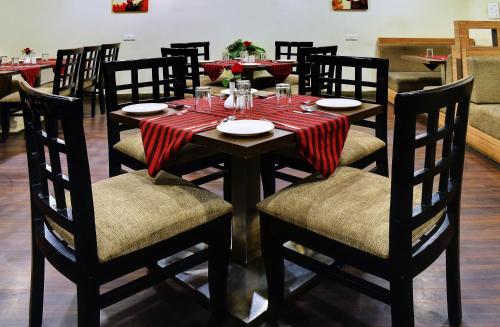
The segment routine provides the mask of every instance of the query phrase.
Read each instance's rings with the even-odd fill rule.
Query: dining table
[[[429,70],[434,71],[438,67],[440,67],[441,79],[441,84],[444,85],[446,84],[446,68],[448,57],[447,55],[436,55],[432,56],[418,55],[402,55],[401,58],[408,61],[419,62],[426,66]]]
[[[231,257],[228,281],[228,304],[230,313],[246,325],[253,325],[261,322],[267,309],[267,285],[261,256],[259,214],[255,206],[262,199],[261,188],[261,157],[268,153],[294,144],[298,146],[298,131],[293,126],[302,118],[303,120],[312,119],[314,115],[339,118],[351,124],[383,113],[383,106],[373,103],[363,103],[358,107],[348,110],[324,110],[316,106],[316,112],[308,113],[300,111],[302,103],[314,101],[319,98],[307,96],[293,96],[291,106],[286,109],[277,109],[273,97],[254,99],[254,106],[270,112],[270,117],[279,110],[286,114],[278,117],[290,117],[289,122],[275,121],[275,128],[267,133],[249,137],[234,136],[222,133],[215,127],[223,120],[219,114],[213,124],[196,130],[189,142],[228,154],[232,158],[231,173],[231,196],[233,208]],[[164,112],[146,116],[132,115],[120,110],[110,112],[108,118],[129,128],[144,128],[146,123],[161,119],[177,119],[180,109],[169,109]],[[285,285],[285,292],[289,294],[299,292],[315,282],[315,274],[290,262],[286,262]],[[209,297],[206,264],[178,275],[177,280],[202,294],[204,299]],[[175,100],[176,104],[185,104],[183,111],[196,111],[194,99]],[[331,263],[331,259],[311,251],[310,255],[324,262]],[[257,114],[250,109],[245,118],[260,119],[261,111]],[[222,99],[212,98],[212,107],[220,107]],[[201,249],[203,244],[190,250],[192,254]],[[177,258],[165,258],[165,262],[173,262]],[[234,112],[228,109],[224,116],[230,116]],[[290,246],[302,251],[301,247],[291,243]]]
[[[0,65],[0,72],[8,72],[4,75],[3,73],[0,77],[11,77],[18,74],[22,76],[24,80],[30,84],[31,86],[35,86],[40,76],[40,71],[47,69],[54,69],[56,64],[56,59],[50,59],[46,61],[40,61],[35,64],[24,64],[22,61],[18,64],[13,64],[9,63]]]

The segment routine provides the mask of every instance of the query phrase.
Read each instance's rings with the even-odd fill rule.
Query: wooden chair
[[[112,61],[117,61],[119,53],[120,47],[120,43],[116,43],[112,44],[101,44],[101,51],[99,57],[99,68],[98,73],[99,75],[97,79],[96,91],[99,95],[99,101],[101,115],[105,113],[105,91],[103,79],[103,69],[104,63]]]
[[[58,50],[57,54],[56,65],[54,69],[54,80],[39,87],[40,91],[57,95],[76,96],[78,73],[80,67],[83,49],[77,48],[75,49]],[[0,117],[2,130],[1,141],[4,142],[7,140],[10,128],[9,124],[11,116],[21,116],[20,112],[21,108],[21,99],[18,90],[18,84],[16,81],[11,89],[12,93],[0,99]]]
[[[459,257],[460,204],[466,133],[473,78],[469,77],[455,83],[429,90],[397,94],[395,106],[395,122],[392,179],[349,167],[339,167],[333,176],[325,179],[313,178],[287,188],[258,204],[261,222],[262,247],[268,283],[269,304],[268,311],[272,321],[276,320],[283,306],[283,259],[287,260],[311,270],[319,275],[337,280],[343,284],[390,305],[392,314],[392,326],[414,326],[412,281],[445,251],[448,301],[448,317],[451,325],[458,326],[461,320]],[[282,246],[289,240],[332,258],[346,266],[351,266],[389,282],[390,287],[386,288],[348,272],[336,264],[328,265]],[[422,133],[417,132],[417,116],[424,113],[428,115],[426,131]],[[438,118],[441,107],[446,111],[446,125],[438,129]],[[422,169],[415,162],[417,149],[425,151]],[[442,142],[442,150],[437,147],[438,142]]]
[[[181,56],[186,57],[186,67],[185,71],[186,83],[186,92],[194,96],[196,87],[200,86],[200,69],[198,59],[198,48],[161,48],[161,53],[162,57]]]
[[[171,43],[170,47],[173,48],[197,48],[198,50],[198,59],[201,60],[209,60],[210,58],[210,42],[189,42],[187,43]],[[205,75],[204,69],[200,67],[199,72],[200,70],[200,75]]]
[[[308,42],[310,41],[305,42],[285,41],[275,41],[275,60],[284,59],[297,59],[299,50],[299,48],[306,47],[313,47],[313,42]],[[292,75],[298,75],[298,71],[295,67],[292,72]]]
[[[352,98],[366,102],[380,104],[384,111],[375,117],[375,121],[365,120],[355,124],[373,129],[375,135],[352,129],[350,130],[343,149],[340,160],[340,165],[358,168],[364,168],[376,162],[375,172],[388,177],[387,139],[387,101],[388,59],[335,56],[309,55],[311,66],[311,95],[321,97],[335,97]],[[310,173],[315,173],[314,168],[301,158],[295,147],[290,147],[268,154],[263,163],[262,177],[265,197],[275,193],[275,177],[290,182],[295,182],[301,178],[278,171],[284,167],[288,167]],[[362,74],[366,70],[376,70],[375,82],[366,80],[368,74]],[[354,69],[354,78],[342,74],[348,69]],[[346,85],[354,88],[354,90],[345,90]],[[363,89],[369,87],[369,92]],[[374,93],[374,98],[370,95]]]
[[[109,173],[111,177],[123,173],[122,165],[135,170],[146,168],[146,160],[140,131],[127,129],[121,124],[115,123],[109,117],[109,113],[131,104],[150,102],[167,102],[172,100],[184,98],[185,88],[185,76],[186,58],[178,57],[158,58],[109,62],[104,64],[104,78],[106,91],[109,163]],[[224,177],[224,195],[228,201],[231,195],[229,178],[230,159],[225,155],[194,144],[187,144],[166,169],[174,175],[180,176],[207,168],[217,168],[219,171],[191,180],[195,184],[200,185]],[[123,80],[126,76],[131,78],[130,82],[119,83],[117,79],[118,74]],[[141,88],[152,87],[152,94],[141,93]],[[150,76],[139,76],[139,71],[144,72],[149,71]],[[149,78],[149,81],[139,81],[140,77]],[[122,92],[130,92],[129,96]]]
[[[118,176],[92,185],[83,126],[83,107],[81,99],[50,95],[38,91],[23,82],[20,86],[26,130],[26,149],[28,161],[31,203],[32,258],[31,288],[29,326],[42,326],[44,287],[44,263],[46,259],[63,275],[77,285],[78,326],[85,327],[99,326],[99,310],[208,260],[210,296],[214,317],[223,318],[226,314],[226,281],[230,244],[230,217],[231,205],[213,194],[177,177],[162,172],[154,179],[149,177],[146,171],[135,172]],[[163,268],[158,267],[130,282],[102,293],[99,287],[143,267],[155,266],[158,260],[172,255],[199,243],[208,243],[208,248]],[[179,203],[184,203],[186,207],[179,207]]]
[[[299,78],[298,83],[299,86],[298,91],[299,94],[304,95],[311,92],[311,63],[309,59],[310,56],[315,54],[324,55],[334,56],[337,54],[338,46],[322,46],[320,47],[302,47],[298,48],[298,52],[297,59],[298,63],[297,67],[298,77]]]
[[[91,116],[95,117],[96,100],[98,89],[97,90],[99,75],[99,70],[101,50],[101,46],[88,46],[83,48],[82,59],[79,72],[77,93],[77,97],[82,98],[82,99],[86,96],[91,96]]]

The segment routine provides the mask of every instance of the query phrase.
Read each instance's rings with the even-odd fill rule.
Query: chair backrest
[[[191,81],[191,86],[186,88],[186,92],[194,95],[195,88],[200,85],[200,70],[198,58],[198,48],[161,48],[161,53],[162,57],[181,56],[186,57],[186,69],[185,71],[186,81]]]
[[[322,46],[320,47],[301,47],[298,49],[297,62],[298,60],[297,70],[299,77],[299,94],[304,95],[312,90],[311,89],[310,79],[311,75],[311,63],[309,57],[314,54],[334,56],[337,54],[338,46]]]
[[[101,46],[88,46],[83,48],[82,58],[80,67],[79,71],[77,96],[80,97],[82,96],[84,88],[93,87],[97,84],[99,76],[99,70],[101,50]]]
[[[426,249],[432,249],[428,242],[438,242],[459,231],[459,211],[466,136],[469,112],[469,103],[473,86],[473,77],[469,76],[457,82],[429,90],[396,94],[395,102],[395,120],[391,191],[390,224],[390,257],[403,267],[408,266],[412,256]],[[416,242],[412,240],[412,233],[444,210],[445,214],[432,231]],[[417,116],[426,114],[427,120],[424,130],[417,130]],[[440,127],[438,123],[440,112],[445,116],[444,126]],[[422,192],[419,198],[417,192]]]
[[[190,42],[186,43],[171,43],[170,46],[172,48],[197,48],[198,50],[198,55],[199,59],[204,60],[209,60],[210,58],[210,42]]]
[[[387,114],[388,92],[388,73],[389,61],[386,59],[338,56],[310,55],[311,69],[311,92],[312,96],[353,98],[365,102],[378,104],[382,106],[382,113],[375,117],[375,122],[368,120],[363,120],[355,124],[374,129],[377,137],[387,143]]]
[[[305,41],[306,42],[286,41],[275,41],[275,60],[284,59],[293,59],[297,60],[298,53],[298,49],[304,47],[313,47],[313,42]],[[297,68],[293,68],[292,74],[298,74]]]
[[[175,99],[184,98],[185,86],[185,71],[186,61],[185,57],[177,56],[177,57],[145,59],[109,62],[104,64],[104,80],[106,95],[106,110],[108,113],[122,108],[128,105],[143,102],[166,102]],[[124,101],[119,101],[119,93],[124,95]]]
[[[83,105],[81,99],[42,93],[32,88],[25,82],[21,82],[19,91],[21,96],[23,115],[26,130],[25,135],[29,175],[32,215],[32,230],[33,238],[49,260],[53,259],[72,263],[77,262],[97,263],[97,252],[91,182],[83,123]],[[58,232],[53,231],[54,223],[73,236],[74,246],[70,246],[60,238]]]
[[[56,65],[54,69],[54,80],[52,93],[56,95],[63,94],[71,96],[76,96],[78,84],[78,77],[82,59],[83,48],[77,48],[71,49],[58,50],[57,54]]]
[[[101,47],[101,51],[99,57],[100,62],[99,65],[99,74],[98,79],[99,85],[102,81],[103,75],[103,71],[102,73],[104,63],[112,61],[117,61],[121,44],[119,43],[114,43],[112,44],[102,44]]]

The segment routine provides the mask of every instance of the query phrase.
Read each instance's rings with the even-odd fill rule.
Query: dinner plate
[[[254,136],[269,132],[274,129],[274,124],[268,121],[260,120],[233,120],[222,123],[217,126],[217,130],[223,133],[232,135],[237,136]]]
[[[219,92],[222,94],[225,95],[230,95],[230,89],[225,89]],[[251,94],[256,94],[254,93],[258,92],[258,90],[253,88],[251,90]]]
[[[294,59],[279,59],[275,61],[279,62],[288,63],[293,63],[297,61]]]
[[[152,114],[163,111],[163,110],[168,108],[167,104],[163,103],[143,103],[139,104],[136,104],[127,106],[121,109],[125,112],[129,114],[140,115],[145,115]]]
[[[243,66],[259,66],[259,63],[242,63]]]
[[[336,98],[330,98],[328,99],[321,99],[316,102],[316,106],[317,105],[324,108],[335,109],[353,109],[358,107],[362,105],[360,101],[352,99]]]

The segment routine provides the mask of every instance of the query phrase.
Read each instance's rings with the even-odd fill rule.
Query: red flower
[[[252,42],[248,41],[244,41],[243,44],[244,47],[248,47],[252,45]]]
[[[233,75],[238,75],[242,73],[243,71],[243,66],[239,63],[235,63],[231,68],[231,73],[232,71]]]
[[[23,50],[26,55],[29,55],[33,50],[28,47],[29,48],[24,48],[24,50]]]

